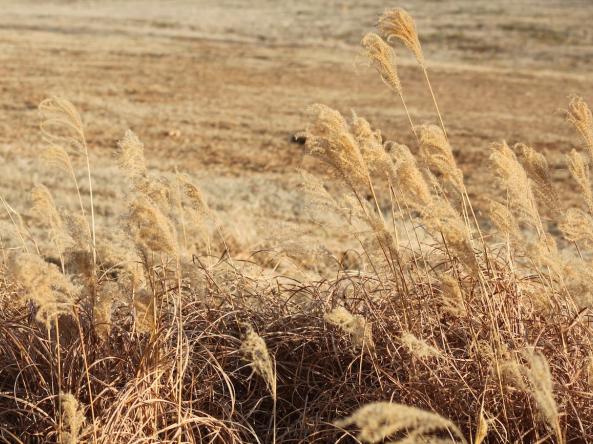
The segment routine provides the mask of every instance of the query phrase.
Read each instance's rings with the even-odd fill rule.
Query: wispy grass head
[[[593,115],[587,103],[580,97],[576,96],[570,101],[566,116],[567,121],[573,125],[580,134],[589,152],[589,154],[593,159]]]
[[[56,207],[54,200],[48,188],[43,185],[38,184],[32,189],[33,212],[49,229],[51,240],[57,250],[58,255],[63,255],[66,249],[73,244],[73,240],[67,232],[66,227],[62,218]]]
[[[441,352],[436,348],[429,344],[424,340],[417,337],[413,334],[409,332],[405,332],[401,334],[400,339],[401,343],[405,346],[411,355],[419,359],[434,358],[442,356]]]
[[[428,185],[423,175],[418,166],[415,158],[407,146],[399,144],[391,144],[391,155],[395,162],[396,174],[396,184],[401,191],[405,200],[405,203],[415,210],[422,211],[432,204],[432,196]]]
[[[396,60],[394,51],[380,36],[375,33],[370,32],[363,37],[361,44],[365,51],[366,55],[369,59],[371,64],[377,71],[386,85],[398,94],[402,94],[402,89],[401,84],[397,70]]]
[[[466,442],[462,434],[455,424],[439,415],[416,408],[400,404],[385,402],[376,402],[362,407],[355,411],[350,417],[335,422],[336,426],[344,428],[354,424],[359,430],[357,437],[362,443],[378,443],[391,436],[404,435],[400,438],[391,438],[390,443],[398,443],[433,442],[434,434],[440,431],[451,438],[444,438],[438,441],[444,443]]]
[[[408,12],[400,8],[386,10],[380,18],[378,23],[378,27],[382,36],[389,42],[395,39],[400,40],[414,55],[420,65],[425,66],[425,61],[421,45],[418,36],[414,19]]]
[[[312,105],[311,110],[315,116],[313,121],[307,129],[307,146],[311,153],[318,156],[332,166],[342,179],[350,186],[355,188],[368,186],[369,173],[358,144],[352,133],[348,124],[339,112],[324,105]]]
[[[56,145],[65,147],[70,150],[70,154],[82,154],[86,149],[84,142],[85,137],[82,119],[75,106],[69,101],[63,98],[57,96],[45,100],[40,103],[39,108],[42,117],[41,128],[43,134],[47,142],[51,145]]]
[[[568,168],[572,176],[577,183],[577,184],[589,211],[593,216],[593,190],[590,178],[590,163],[587,157],[574,149],[566,156]]]
[[[372,345],[372,332],[370,323],[363,317],[359,315],[352,315],[346,308],[339,306],[324,315],[324,319],[331,324],[337,326],[345,332],[351,335],[352,341],[355,346],[360,347],[364,345],[368,347]]]
[[[62,412],[62,442],[64,444],[79,444],[79,437],[86,418],[82,409],[74,395],[62,392],[59,396],[60,397]]]
[[[144,146],[135,133],[130,130],[127,130],[123,138],[118,142],[119,150],[119,163],[120,167],[132,183],[136,183],[147,177],[146,164],[144,154]]]
[[[245,355],[255,372],[263,378],[271,393],[274,399],[276,398],[276,377],[273,362],[265,342],[262,337],[255,332],[251,326],[248,326],[246,334],[241,344],[241,352]]]
[[[550,210],[555,211],[558,207],[558,196],[556,190],[553,185],[548,163],[545,156],[531,147],[521,143],[515,145],[515,150],[519,152],[521,162],[529,177],[534,183],[534,190],[539,200],[545,204]]]
[[[133,238],[137,245],[142,248],[154,252],[167,254],[171,256],[176,256],[177,252],[176,232],[174,227],[168,218],[163,214],[159,208],[143,197],[139,197],[130,204],[129,227]]]
[[[531,183],[525,170],[518,160],[515,154],[504,141],[493,146],[493,150],[491,157],[502,186],[506,189],[509,199],[510,207],[517,212],[520,221],[524,222],[534,227],[539,227],[540,223],[539,214],[536,206]]]
[[[424,125],[420,127],[420,155],[429,167],[433,170],[437,172],[447,181],[460,193],[464,190],[463,178],[463,174],[457,166],[452,149],[442,129],[435,125]]]
[[[386,151],[383,145],[381,133],[377,130],[373,130],[367,120],[357,115],[353,111],[352,123],[351,127],[354,136],[359,145],[362,156],[368,168],[370,173],[373,178],[378,177],[385,179],[393,179],[395,176],[395,166],[392,159]]]
[[[36,319],[48,325],[62,315],[71,315],[73,306],[76,302],[79,291],[66,276],[60,272],[57,266],[47,263],[39,255],[24,253],[10,255],[8,266],[8,270],[13,280],[21,285],[24,290],[24,299],[33,301],[38,306]]]
[[[500,234],[507,236],[511,239],[516,240],[521,238],[519,225],[515,217],[507,206],[495,201],[491,201],[489,209],[489,216],[491,221],[498,230]]]

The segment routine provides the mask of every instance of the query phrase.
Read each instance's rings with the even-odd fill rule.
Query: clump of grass
[[[119,166],[128,183],[126,214],[121,214],[122,245],[104,245],[93,220],[95,195],[83,200],[77,174],[80,159],[90,186],[90,157],[81,117],[70,102],[54,98],[41,105],[48,160],[74,182],[80,212],[67,211],[53,201],[52,190],[39,186],[33,192],[35,218],[22,217],[4,198],[0,199],[16,235],[0,266],[0,438],[12,442],[203,442],[224,443],[271,442],[342,442],[356,436],[360,442],[466,442],[472,436],[474,442],[582,442],[593,438],[591,326],[593,216],[588,160],[579,150],[570,153],[568,167],[583,194],[582,208],[565,208],[563,196],[556,196],[550,168],[542,153],[523,145],[496,144],[491,160],[499,179],[489,214],[474,212],[444,126],[420,125],[418,145],[406,146],[387,139],[365,119],[354,112],[351,121],[325,105],[315,105],[306,140],[311,153],[330,166],[330,175],[303,173],[304,190],[315,203],[322,229],[353,239],[355,260],[348,261],[343,246],[323,248],[335,261],[324,278],[278,273],[275,263],[233,258],[222,224],[191,177],[177,171],[149,172],[140,138],[128,131],[119,144]],[[413,19],[402,10],[388,11],[379,22],[385,38],[402,40],[426,67]],[[375,68],[392,89],[402,92],[390,47],[374,33],[362,41]],[[583,101],[570,104],[569,119],[586,143],[591,114]],[[42,222],[47,235],[37,240],[27,225]],[[540,204],[558,208],[542,219]],[[296,249],[312,248],[302,239],[295,239]]]

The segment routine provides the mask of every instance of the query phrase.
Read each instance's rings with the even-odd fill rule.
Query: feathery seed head
[[[88,249],[91,241],[91,228],[89,224],[88,219],[78,212],[73,213],[69,212],[64,212],[64,222],[69,236],[74,241],[73,248],[77,250],[83,250]]]
[[[444,133],[441,128],[435,125],[424,125],[420,127],[420,154],[428,166],[439,173],[454,186],[457,191],[461,193],[464,187],[463,182],[463,174],[457,166],[451,147]]]
[[[557,275],[562,276],[563,272],[563,261],[559,253],[556,240],[549,232],[543,232],[538,236],[537,240],[527,243],[526,251],[529,257],[533,260],[535,264],[542,268],[546,268]]]
[[[408,12],[401,8],[386,10],[380,18],[378,23],[378,27],[382,36],[390,43],[393,39],[398,39],[403,42],[406,47],[412,52],[421,66],[425,66],[425,60],[416,29],[415,21]]]
[[[351,314],[345,307],[338,306],[324,315],[325,321],[340,328],[345,332],[351,335],[353,344],[357,347],[361,347],[365,344],[368,348],[372,346],[372,331],[371,326],[363,316]]]
[[[577,183],[590,213],[593,214],[593,191],[590,176],[589,160],[585,156],[573,149],[567,156],[567,162],[568,168],[572,176]]]
[[[455,435],[461,442],[465,443],[463,436],[457,427],[450,421],[437,414],[428,412],[420,409],[400,404],[385,402],[376,402],[364,406],[355,411],[350,417],[336,421],[335,426],[343,428],[354,424],[359,430],[357,437],[361,442],[373,444],[381,442],[389,436],[404,433],[404,437],[399,440],[390,442],[395,443],[399,442],[404,443],[428,442],[439,431]],[[454,443],[459,441],[444,439],[444,442]]]
[[[544,421],[556,434],[561,441],[562,435],[560,428],[558,419],[559,417],[557,405],[554,398],[553,391],[553,381],[549,366],[544,356],[539,352],[531,348],[523,350],[522,356],[527,364],[522,364],[513,358],[508,359],[500,363],[500,368],[502,373],[506,378],[508,382],[526,393],[531,394],[536,402],[538,410]]]
[[[458,281],[450,275],[444,273],[440,275],[440,279],[442,291],[442,299],[445,310],[450,314],[457,317],[465,316],[467,313],[463,293]]]
[[[140,248],[147,249],[151,251],[175,256],[177,252],[177,246],[175,229],[167,217],[163,214],[159,208],[154,205],[145,197],[139,197],[130,204],[129,227],[133,239]]]
[[[544,155],[538,152],[531,147],[520,143],[515,145],[515,148],[520,154],[523,166],[529,177],[535,185],[534,189],[541,201],[545,203],[547,207],[553,210],[557,210],[558,196],[554,187],[550,176],[548,163]]]
[[[348,185],[352,187],[368,187],[368,181],[369,173],[358,144],[351,132],[348,124],[339,112],[324,105],[317,104],[311,107],[315,117],[314,121],[307,129],[307,146],[311,152],[330,164]]]
[[[136,183],[147,176],[146,166],[144,154],[144,146],[135,133],[130,130],[127,130],[122,140],[118,141],[119,151],[119,165],[123,172],[125,173],[132,183]]]
[[[48,188],[43,185],[37,184],[32,191],[32,197],[33,205],[32,212],[41,220],[46,224],[50,232],[51,240],[54,244],[60,257],[64,253],[67,248],[73,244],[73,241],[66,230],[65,225],[57,209],[52,196]]]
[[[432,346],[422,339],[418,338],[410,332],[403,332],[400,337],[401,342],[408,350],[412,355],[419,359],[423,359],[436,357],[440,357],[443,355],[439,350]]]
[[[514,152],[509,148],[504,140],[502,143],[493,145],[493,151],[490,158],[493,162],[501,183],[507,190],[511,207],[517,211],[519,216],[519,220],[535,227],[539,227],[539,216],[535,202],[532,189],[532,184],[527,175],[525,170],[518,160]]]
[[[86,148],[84,144],[84,129],[81,117],[73,104],[64,98],[58,97],[53,97],[40,102],[39,109],[42,117],[41,128],[42,133],[46,140],[51,146],[56,145],[71,149],[73,154],[82,154]]]
[[[566,213],[564,219],[560,222],[559,227],[567,240],[574,242],[584,241],[593,244],[593,218],[582,210],[577,208],[571,208]]]
[[[149,290],[141,287],[135,295],[134,302],[135,325],[139,332],[144,333],[150,333],[154,332],[156,328],[157,320],[155,317],[156,303],[154,294]]]
[[[207,202],[201,190],[193,183],[188,175],[179,173],[177,175],[177,179],[183,186],[183,194],[188,200],[193,210],[194,210],[199,214],[203,216],[208,214],[210,210],[209,210]]]
[[[391,144],[391,154],[395,162],[396,175],[395,180],[396,184],[401,191],[407,204],[417,211],[423,211],[432,203],[432,196],[429,188],[422,174],[417,165],[416,159],[412,154],[407,146],[399,144]]]
[[[352,126],[352,131],[355,138],[359,145],[362,156],[371,174],[390,179],[395,177],[395,167],[392,159],[386,151],[383,145],[380,130],[373,131],[368,121],[358,116],[353,111]]]
[[[25,291],[25,298],[34,302],[38,307],[37,320],[48,325],[62,315],[72,315],[72,308],[76,301],[78,291],[66,276],[60,272],[57,266],[45,262],[40,256],[27,253],[21,253],[9,256],[8,267],[9,273],[15,281],[22,285]]]
[[[473,439],[474,444],[482,444],[487,436],[489,427],[489,421],[485,418],[483,407],[480,410],[478,421],[477,429],[475,433],[474,440]]]
[[[65,173],[73,175],[74,171],[70,157],[65,149],[60,145],[51,145],[45,149],[42,154],[42,159],[46,162],[48,166],[53,167]]]
[[[532,349],[527,349],[522,353],[528,365],[522,369],[529,383],[530,390],[536,402],[538,409],[546,423],[556,434],[558,439],[562,442],[562,433],[560,429],[558,408],[554,396],[552,375],[546,358],[539,352]]]
[[[241,344],[241,352],[246,356],[255,372],[263,378],[267,385],[274,399],[276,398],[276,380],[273,362],[265,342],[253,329],[251,326],[248,326],[246,335]]]
[[[61,392],[60,394],[62,422],[62,439],[61,443],[66,444],[79,444],[79,435],[84,424],[85,420],[85,415],[79,404],[78,400],[70,393]]]
[[[566,120],[573,125],[580,134],[589,152],[590,157],[593,158],[593,115],[587,103],[580,97],[577,96],[572,98],[566,113]]]
[[[118,284],[112,281],[106,281],[99,288],[97,299],[93,307],[93,316],[95,323],[95,330],[97,334],[102,340],[106,340],[108,338],[111,331],[112,306],[118,292]]]
[[[489,213],[490,219],[499,232],[504,235],[516,240],[520,238],[520,229],[515,217],[507,206],[495,201],[491,201],[490,204]]]
[[[380,75],[384,83],[395,92],[402,95],[402,89],[397,70],[396,59],[394,50],[377,34],[370,32],[363,37],[361,42],[366,54],[370,61],[370,63]]]
[[[464,221],[460,215],[451,205],[447,200],[436,200],[430,205],[420,211],[427,226],[435,232],[441,233],[447,243],[449,250],[457,256],[470,273],[477,274],[479,271],[479,266],[472,245],[469,233]]]

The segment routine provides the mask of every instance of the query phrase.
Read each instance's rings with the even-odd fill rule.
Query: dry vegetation
[[[274,248],[247,253],[190,177],[178,171],[173,175],[156,174],[147,168],[143,144],[131,130],[118,143],[118,173],[127,183],[125,213],[113,217],[111,226],[101,227],[96,217],[98,189],[93,187],[93,162],[83,120],[71,102],[57,96],[39,104],[45,165],[73,186],[72,206],[56,205],[52,189],[40,184],[33,188],[31,217],[24,217],[2,196],[5,217],[0,289],[0,436],[4,442],[115,443],[189,442],[356,442],[429,443],[462,442],[585,442],[593,440],[593,191],[589,172],[593,154],[593,117],[587,104],[577,96],[570,100],[565,123],[575,129],[574,150],[566,156],[566,167],[581,198],[577,207],[565,208],[545,156],[525,144],[493,143],[490,161],[500,185],[481,200],[490,200],[488,218],[476,214],[442,117],[414,20],[402,9],[386,10],[376,32],[362,38],[363,53],[405,111],[413,148],[384,138],[367,120],[353,113],[350,119],[323,104],[310,107],[311,121],[303,135],[310,156],[300,192],[318,227],[346,234],[353,249],[323,250],[283,231]],[[399,78],[395,56],[407,49],[415,56],[438,119],[438,125],[417,125],[406,107],[406,85]]]

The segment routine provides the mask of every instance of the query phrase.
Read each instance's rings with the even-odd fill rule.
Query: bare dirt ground
[[[487,161],[491,143],[505,139],[510,143],[522,141],[546,152],[554,170],[564,165],[562,155],[579,142],[558,111],[566,107],[568,94],[577,93],[593,101],[593,3],[586,1],[405,1],[393,4],[380,1],[279,1],[271,0],[71,1],[41,2],[5,0],[0,21],[0,149],[2,176],[0,193],[26,216],[29,190],[35,181],[50,185],[59,202],[74,191],[37,159],[43,146],[38,129],[37,103],[49,95],[58,94],[71,99],[83,114],[93,152],[99,214],[106,229],[119,211],[124,185],[117,172],[113,156],[117,140],[131,127],[145,143],[150,166],[171,173],[176,167],[193,175],[203,187],[213,207],[236,228],[247,249],[257,244],[273,220],[279,224],[299,224],[304,218],[297,168],[303,164],[304,146],[291,142],[291,137],[307,124],[306,107],[318,101],[347,113],[352,109],[379,128],[387,138],[415,146],[401,106],[369,68],[360,63],[358,43],[385,7],[404,6],[415,16],[437,96],[459,162],[468,179],[470,194],[477,194],[492,183]],[[430,98],[420,73],[404,49],[400,48],[400,74],[412,114],[417,123],[436,122]],[[565,173],[558,171],[558,178],[570,189]]]

